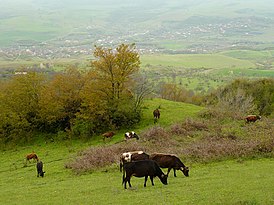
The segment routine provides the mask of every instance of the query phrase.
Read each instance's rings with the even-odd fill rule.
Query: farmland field
[[[236,58],[228,57],[223,55],[215,54],[192,54],[188,54],[182,55],[184,54],[179,54],[177,55],[152,55],[142,56],[141,59],[143,65],[150,64],[155,66],[159,65],[168,66],[178,67],[193,68],[216,68],[220,69],[225,68],[229,69],[230,68],[254,68],[255,66],[252,62],[245,60],[240,60]]]
[[[271,63],[272,61],[273,55],[271,51],[248,51],[229,51],[212,54],[179,54],[171,55],[165,54],[145,55],[141,55],[142,69],[151,81],[160,84],[163,82],[170,83],[177,83],[188,89],[200,92],[204,92],[213,88],[216,88],[230,82],[235,79],[240,78],[248,78],[252,79],[261,78],[274,77],[274,71]],[[266,62],[270,62],[267,65]]]

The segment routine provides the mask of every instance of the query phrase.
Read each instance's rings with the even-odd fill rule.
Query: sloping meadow
[[[78,174],[90,172],[99,168],[106,168],[112,165],[118,165],[121,153],[131,151],[141,150],[149,154],[156,152],[175,154],[179,156],[186,165],[190,163],[197,162],[205,163],[229,159],[242,159],[258,157],[274,157],[274,126],[273,119],[264,119],[255,123],[246,124],[241,120],[236,121],[234,120],[223,123],[218,119],[208,119],[200,118],[198,119],[187,119],[183,122],[174,124],[167,128],[162,127],[157,125],[147,129],[140,133],[140,140],[134,140],[122,141],[116,144],[91,147],[86,150],[79,152],[72,161],[66,163],[64,167],[71,169]]]

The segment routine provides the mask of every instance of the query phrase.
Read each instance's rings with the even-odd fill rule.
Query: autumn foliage
[[[57,73],[50,77],[42,73],[30,72],[26,74],[15,75],[0,83],[0,142],[5,143],[12,141],[21,141],[23,142],[31,140],[32,134],[36,131],[48,133],[56,133],[61,131],[69,133],[69,137],[90,137],[94,134],[109,130],[117,129],[130,126],[140,120],[140,104],[135,103],[134,82],[133,75],[138,71],[140,64],[139,56],[137,52],[134,44],[128,45],[123,44],[114,49],[97,47],[93,50],[95,59],[91,63],[90,69],[86,71],[81,71],[74,67],[69,67],[65,71]]]

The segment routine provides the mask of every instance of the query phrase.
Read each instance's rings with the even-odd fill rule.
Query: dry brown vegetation
[[[92,147],[79,153],[75,160],[67,163],[66,167],[72,169],[75,173],[80,173],[94,170],[101,167],[105,167],[119,162],[120,154],[127,151],[142,150],[148,153],[158,152],[176,154],[187,164],[194,162],[209,162],[218,160],[242,158],[261,157],[265,157],[274,156],[274,135],[273,137],[274,128],[273,119],[263,119],[262,121],[250,124],[245,124],[243,120],[237,121],[233,120],[225,123],[221,123],[222,120],[218,118],[200,118],[198,119],[188,119],[181,123],[176,123],[168,128],[164,128],[159,126],[155,126],[143,131],[140,135],[140,141],[125,141],[117,144],[106,146]]]

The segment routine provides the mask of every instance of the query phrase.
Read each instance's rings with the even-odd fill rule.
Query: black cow
[[[156,162],[152,160],[140,160],[142,161],[129,162],[124,164],[124,168],[123,179],[124,188],[126,189],[126,183],[128,182],[130,188],[131,186],[130,180],[132,176],[139,177],[145,177],[144,187],[146,187],[146,184],[148,176],[149,176],[152,184],[154,186],[153,178],[157,176],[164,185],[167,185],[167,178],[168,176],[164,174]],[[126,177],[125,175],[126,172]]]
[[[139,136],[133,131],[129,132],[126,132],[125,134],[125,138],[126,140],[136,138],[138,140],[139,140]]]
[[[124,163],[129,162],[143,160],[149,159],[149,155],[142,151],[134,151],[130,152],[126,152],[121,154],[120,161],[120,173],[122,170],[122,166],[123,168]]]
[[[189,177],[189,168],[184,165],[179,158],[175,155],[167,154],[155,153],[150,155],[150,159],[156,161],[161,168],[168,168],[167,176],[172,168],[174,171],[174,177],[176,177],[176,170],[181,170],[185,176]]]
[[[37,162],[37,166],[36,164],[37,170],[37,177],[42,176],[40,177],[44,177],[44,173],[45,173],[43,170],[43,165],[42,161]]]

